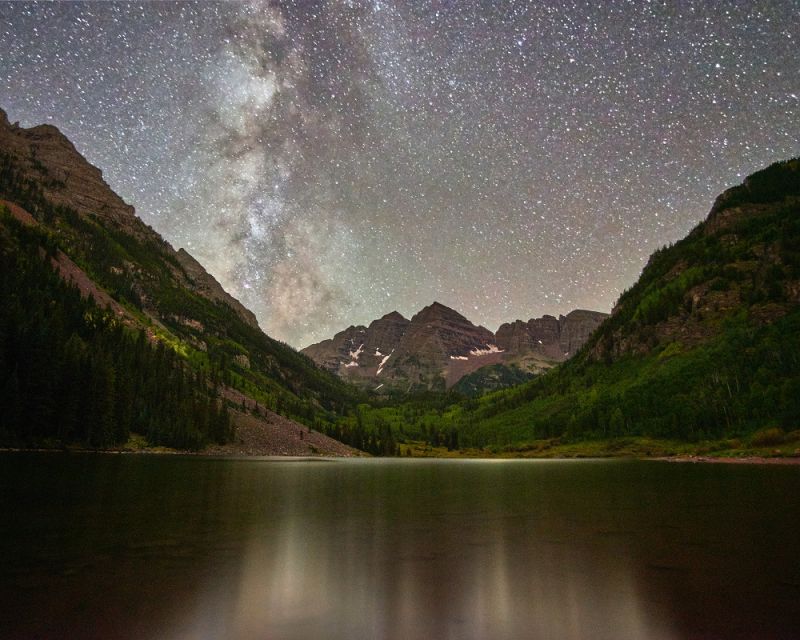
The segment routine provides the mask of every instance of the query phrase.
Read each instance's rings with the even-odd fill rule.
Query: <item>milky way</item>
[[[0,106],[25,126],[48,122],[58,125],[140,215],[176,247],[184,246],[255,313],[266,332],[299,347],[396,309],[407,316],[436,299],[494,330],[500,322],[581,308],[608,311],[621,291],[633,283],[651,251],[686,234],[707,212],[714,196],[752,171],[800,153],[800,2],[638,2],[350,1],[213,3],[0,3]]]

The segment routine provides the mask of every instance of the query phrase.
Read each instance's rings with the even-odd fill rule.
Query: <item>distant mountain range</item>
[[[461,390],[471,393],[516,383],[566,360],[583,346],[592,333],[609,315],[594,311],[576,310],[558,318],[548,315],[525,322],[519,320],[501,326],[495,334],[484,327],[475,325],[456,311],[435,301],[408,320],[395,310],[366,326],[351,326],[331,338],[301,350],[323,368],[355,384],[381,392],[387,391],[442,390],[453,388],[465,377],[469,377],[469,385]],[[475,374],[487,366],[486,375]]]

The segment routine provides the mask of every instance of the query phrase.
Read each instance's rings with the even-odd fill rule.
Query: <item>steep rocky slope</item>
[[[591,335],[609,314],[585,310],[575,310],[564,316],[555,317],[548,315],[535,319],[531,319],[526,323],[519,320],[501,325],[497,331],[495,339],[498,347],[508,352],[520,355],[536,354],[551,362],[561,362],[573,355],[583,346]]]
[[[54,204],[70,207],[80,214],[100,217],[121,225],[133,233],[142,233],[144,224],[134,215],[134,209],[111,190],[103,178],[101,170],[85,161],[72,144],[55,126],[44,124],[25,129],[9,122],[6,112],[0,109],[0,149],[14,159],[15,170],[23,177],[36,182],[45,198]]]
[[[26,129],[9,122],[6,113],[0,108],[0,150],[20,181],[30,181],[46,202],[71,211],[86,219],[96,222],[107,229],[122,233],[143,244],[157,256],[170,262],[170,274],[177,284],[213,302],[220,301],[227,305],[244,321],[254,327],[258,326],[254,315],[225,291],[209,273],[183,249],[176,252],[161,236],[137,217],[134,208],[123,201],[108,185],[103,178],[101,170],[87,162],[70,141],[53,125],[40,125]],[[130,277],[137,278],[136,265],[131,263],[117,268],[128,268]]]

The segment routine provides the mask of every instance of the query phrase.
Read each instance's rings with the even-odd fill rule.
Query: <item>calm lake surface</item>
[[[2,454],[0,458],[0,636],[4,638],[69,638],[458,639],[799,638],[800,630],[800,467],[677,464],[629,461],[230,460],[172,456],[65,454]]]

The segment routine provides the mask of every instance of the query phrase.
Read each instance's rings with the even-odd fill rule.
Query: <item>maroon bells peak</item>
[[[351,326],[331,338],[301,350],[321,367],[365,388],[403,391],[450,388],[464,376],[488,365],[516,366],[526,372],[537,373],[567,359],[579,350],[608,314],[591,311],[577,310],[558,318],[550,316],[502,325],[496,334],[481,326],[477,326],[456,311],[435,301],[408,320],[395,310],[367,326]]]

